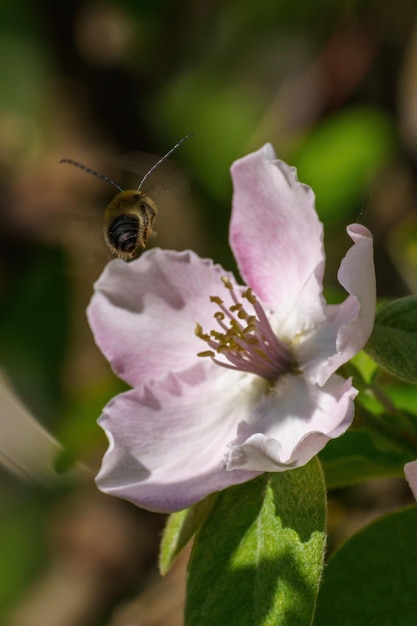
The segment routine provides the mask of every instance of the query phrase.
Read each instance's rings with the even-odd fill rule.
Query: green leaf
[[[317,459],[313,459],[307,466],[286,472],[267,475],[220,493],[209,516],[196,537],[190,559],[186,608],[186,626],[303,626],[311,623],[322,570],[325,541],[326,510],[325,489],[321,469]]]
[[[319,594],[315,626],[367,626],[371,624],[376,626],[413,626],[417,621],[416,581],[417,577],[417,506],[412,506],[379,519],[359,532],[344,544],[331,558],[325,571],[324,581]]]
[[[417,296],[408,296],[385,304],[377,312],[373,332],[365,348],[368,355],[389,372],[395,376],[410,383],[417,383]]]
[[[167,522],[163,535],[161,543],[159,559],[159,568],[162,575],[166,574],[172,566],[176,558],[198,530],[210,512],[217,497],[216,493],[207,497],[202,501],[189,508],[170,515]]]
[[[374,440],[371,433],[364,429],[347,431],[343,436],[329,442],[320,454],[327,486],[330,489],[340,488],[356,484],[374,478],[403,476],[403,468],[405,463],[411,460],[410,455],[392,447],[389,450],[387,445],[383,449],[382,442]]]

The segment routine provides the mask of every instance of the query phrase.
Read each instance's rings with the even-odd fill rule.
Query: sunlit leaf
[[[314,459],[304,468],[268,475],[220,493],[208,518],[196,537],[189,565],[186,626],[302,626],[311,623],[322,569],[325,543],[326,510],[324,484],[318,460]]]
[[[165,575],[169,570],[173,564],[176,558],[196,533],[209,514],[216,500],[217,494],[212,494],[188,509],[171,514],[168,519],[163,535],[161,543],[159,561],[160,574]]]

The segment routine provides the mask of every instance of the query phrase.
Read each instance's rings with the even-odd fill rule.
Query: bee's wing
[[[189,177],[186,172],[176,160],[167,159],[149,176],[141,190],[144,194],[149,195],[156,204],[158,215],[154,228],[157,234],[156,238],[150,240],[148,247],[155,245],[165,248],[183,249],[191,247],[201,239],[198,212],[191,193]],[[148,169],[154,165],[160,157],[143,153],[131,153],[121,161],[125,168],[131,171],[140,172],[143,176]]]
[[[97,212],[86,211],[81,213],[70,212],[66,213],[62,212],[56,215],[48,216],[41,228],[44,238],[53,243],[62,246],[69,254],[69,260],[75,257],[81,258],[86,265],[84,269],[90,269],[97,272],[100,269],[112,258],[106,246],[103,233],[104,215],[104,207],[101,215]]]
[[[184,177],[184,173],[179,163],[173,160],[167,159],[160,164],[151,174],[147,180],[142,191],[148,194],[156,192],[176,189],[181,184]],[[136,189],[145,176],[161,157],[154,154],[136,151],[123,156],[119,160],[119,166],[121,170],[127,173],[134,174],[134,179],[130,175],[128,186]]]

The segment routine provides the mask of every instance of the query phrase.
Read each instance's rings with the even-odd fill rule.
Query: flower
[[[405,464],[404,469],[406,479],[415,498],[417,501],[417,460]]]
[[[322,225],[315,210],[313,191],[297,181],[296,170],[277,160],[270,144],[234,163],[231,170],[234,187],[230,242],[246,287],[239,286],[233,276],[210,260],[201,259],[191,251],[180,252],[151,249],[129,265],[119,260],[110,261],[97,283],[87,314],[97,343],[117,374],[133,387],[109,401],[99,421],[111,441],[96,481],[101,490],[127,499],[146,509],[167,512],[183,509],[215,491],[252,479],[261,473],[287,470],[307,463],[331,439],[343,434],[352,422],[356,392],[350,380],[345,380],[334,372],[364,346],[372,330],[376,300],[372,237],[366,227],[355,223],[346,229],[353,243],[341,263],[337,278],[349,295],[340,305],[327,305],[322,294],[324,260]]]

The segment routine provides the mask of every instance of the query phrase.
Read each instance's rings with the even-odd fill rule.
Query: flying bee
[[[158,167],[185,141],[194,133],[190,133],[184,137],[148,170],[141,180],[136,190],[129,189],[124,190],[110,178],[76,161],[66,158],[61,159],[59,163],[67,163],[76,167],[107,182],[116,188],[119,192],[106,207],[104,217],[104,238],[110,253],[114,256],[127,261],[132,260],[136,255],[139,249],[145,249],[149,240],[156,233],[152,230],[157,214],[157,208],[155,202],[142,189],[145,182],[154,171]]]

